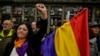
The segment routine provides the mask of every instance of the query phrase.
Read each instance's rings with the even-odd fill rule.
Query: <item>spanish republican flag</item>
[[[65,25],[63,25],[57,29],[55,33],[54,44],[55,48],[56,56],[90,56],[89,49],[89,40],[88,25],[88,8],[84,8],[83,10],[73,17],[70,19],[72,20],[70,20],[65,23],[63,24]]]

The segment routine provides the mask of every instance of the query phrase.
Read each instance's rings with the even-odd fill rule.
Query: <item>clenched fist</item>
[[[47,19],[47,10],[45,5],[43,4],[38,3],[37,5],[36,3],[36,8],[40,11],[41,15],[42,20],[43,19]]]

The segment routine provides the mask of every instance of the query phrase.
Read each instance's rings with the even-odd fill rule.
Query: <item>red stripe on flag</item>
[[[88,8],[84,8],[83,10],[73,17],[71,18],[70,23],[74,33],[77,44],[79,49],[80,53],[81,56],[90,56],[89,45],[89,39],[88,26]]]

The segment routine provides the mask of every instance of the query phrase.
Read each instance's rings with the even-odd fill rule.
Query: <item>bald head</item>
[[[8,30],[12,29],[13,25],[13,22],[9,20],[4,20],[2,24],[3,28],[3,30]]]

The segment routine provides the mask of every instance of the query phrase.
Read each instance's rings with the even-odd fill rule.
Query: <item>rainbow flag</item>
[[[59,56],[90,56],[90,55],[89,51],[90,53],[89,48],[89,41],[88,26],[88,8],[84,8],[83,10],[73,17],[72,16],[71,20],[68,21],[63,25],[56,30],[55,35],[54,42],[56,55]]]
[[[89,40],[88,25],[88,8],[85,8],[73,17],[71,18],[72,19],[66,22],[60,27],[56,29],[55,34],[54,32],[52,33],[48,36],[46,38],[42,43],[41,48],[43,55],[44,56],[90,56]]]

